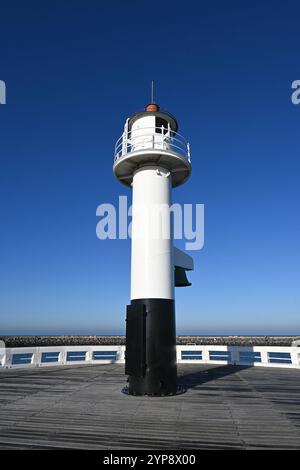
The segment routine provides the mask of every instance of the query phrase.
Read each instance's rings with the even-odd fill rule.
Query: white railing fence
[[[1,348],[0,353],[0,368],[22,368],[69,365],[76,364],[94,364],[125,363],[125,346],[54,346],[52,347]],[[295,347],[255,346],[251,347],[247,346],[214,346],[181,345],[177,347],[177,363],[200,363],[245,365],[252,366],[275,367],[300,368],[300,347]]]
[[[124,132],[115,144],[114,161],[118,160],[119,158],[124,157],[131,153],[141,150],[151,149],[169,151],[179,154],[190,161],[190,146],[188,140],[180,134],[167,128],[161,127],[153,127],[137,129],[128,132]]]

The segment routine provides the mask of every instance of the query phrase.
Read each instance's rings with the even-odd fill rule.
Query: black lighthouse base
[[[126,342],[125,373],[129,376],[128,381],[129,383],[127,393],[134,395],[144,395],[159,396],[175,394],[177,389],[176,387],[177,373],[176,348],[175,313],[174,300],[166,299],[155,299],[142,299],[132,300],[131,304],[127,306],[126,329]]]

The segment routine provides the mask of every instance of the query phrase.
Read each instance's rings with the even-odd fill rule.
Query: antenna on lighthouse
[[[150,102],[147,106],[146,104],[145,110],[148,111],[156,112],[159,111],[159,106],[155,103],[154,98],[154,80],[151,80],[151,91]]]
[[[150,103],[152,104],[156,103],[154,101],[154,80],[151,80],[151,99]]]

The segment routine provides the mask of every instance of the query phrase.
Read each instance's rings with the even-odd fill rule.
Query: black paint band
[[[131,305],[127,306],[126,331],[126,345],[125,372],[129,377],[129,385],[128,390],[129,394],[140,395],[167,395],[176,393],[177,366],[176,357],[175,303],[172,299],[136,299],[131,301]]]

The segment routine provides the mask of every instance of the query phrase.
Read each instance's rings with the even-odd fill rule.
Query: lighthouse
[[[188,142],[178,131],[178,123],[175,117],[160,108],[154,101],[152,86],[151,102],[140,112],[134,114],[126,120],[122,137],[116,142],[113,170],[115,176],[122,183],[132,188],[131,262],[131,301],[126,310],[126,338],[125,373],[128,377],[128,393],[132,395],[143,395],[160,396],[176,394],[177,389],[177,368],[174,287],[190,286],[185,272],[193,269],[193,260],[189,255],[173,246],[172,189],[186,182],[191,172],[190,147]]]

